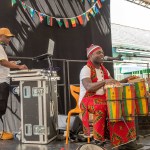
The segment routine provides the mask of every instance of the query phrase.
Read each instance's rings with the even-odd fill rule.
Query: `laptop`
[[[32,60],[39,60],[46,59],[48,57],[52,57],[53,55],[55,42],[51,39],[49,39],[49,41],[47,53],[34,57],[33,58]]]

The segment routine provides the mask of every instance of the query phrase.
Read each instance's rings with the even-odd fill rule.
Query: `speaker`
[[[78,115],[76,116],[71,116],[70,123],[70,131],[73,133],[77,134],[84,129],[83,128],[82,122],[79,116]],[[65,131],[66,130],[67,122],[67,117],[68,119],[67,115],[58,115],[58,129],[61,130]]]

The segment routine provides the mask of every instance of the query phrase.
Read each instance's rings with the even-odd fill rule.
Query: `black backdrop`
[[[100,9],[100,13],[95,16],[96,17],[91,17],[90,21],[83,26],[77,24],[77,27],[73,28],[72,29],[71,24],[68,30],[63,26],[60,28],[56,22],[53,23],[55,24],[51,27],[46,24],[46,19],[41,24],[37,15],[32,19],[28,11],[23,9],[19,2],[12,7],[11,4],[11,0],[0,0],[0,27],[8,27],[16,36],[10,44],[10,47],[8,47],[7,52],[9,56],[27,57],[27,58],[36,56],[42,54],[46,52],[48,48],[49,38],[56,42],[55,43],[54,55],[53,58],[61,59],[80,60],[86,60],[86,48],[92,44],[98,44],[104,49],[105,55],[112,56],[111,36],[110,13],[110,1],[106,0],[102,3],[103,7]],[[25,0],[25,3],[33,8],[50,16],[61,17],[73,17],[83,13],[90,8],[93,4],[88,2],[88,0],[86,0],[82,5],[81,0]],[[79,74],[80,70],[83,64],[77,63],[71,64],[70,73],[71,78],[70,83],[79,83]],[[25,63],[29,68],[47,68],[47,61],[43,61],[37,62],[31,60],[27,60],[23,59],[21,63]],[[64,100],[60,98],[60,104],[61,108],[59,110],[60,113],[64,113]],[[106,65],[107,69],[109,70],[113,77],[113,69],[112,65]],[[60,76],[62,76],[62,67],[58,62],[53,65],[59,66],[60,72]],[[63,97],[61,93],[59,97]],[[62,91],[60,88],[59,91]],[[60,81],[60,83],[64,81]]]

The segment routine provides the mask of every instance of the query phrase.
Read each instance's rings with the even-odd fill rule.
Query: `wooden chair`
[[[74,86],[75,85],[70,85],[70,91],[76,102],[76,107],[75,108],[70,110],[68,113],[67,125],[66,130],[66,144],[68,144],[69,133],[70,127],[70,119],[72,114],[80,114],[81,113],[81,109],[79,108],[78,103],[79,97],[80,87]],[[88,143],[90,143],[90,137],[87,138]]]

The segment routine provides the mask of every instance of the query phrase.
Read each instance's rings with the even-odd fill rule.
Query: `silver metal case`
[[[21,142],[24,143],[29,143],[46,144],[48,143],[57,137],[58,121],[58,114],[57,93],[57,79],[53,77],[35,77],[37,78],[31,77],[24,77],[19,79],[20,81],[20,87],[21,107]]]

